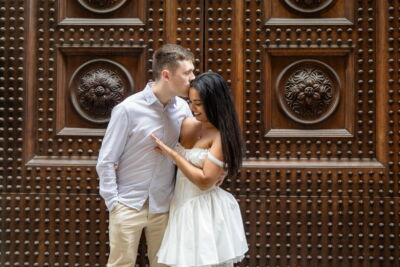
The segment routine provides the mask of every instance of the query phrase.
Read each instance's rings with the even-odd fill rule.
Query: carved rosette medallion
[[[97,13],[108,13],[113,11],[121,7],[126,1],[127,0],[78,0],[78,1],[83,7],[92,12]]]
[[[295,121],[304,124],[314,124],[323,121],[333,113],[339,103],[340,89],[340,81],[338,76],[334,70],[329,66],[321,61],[309,59],[297,61],[288,66],[279,74],[275,88],[279,103],[285,114]]]
[[[324,10],[330,6],[334,1],[335,0],[283,0],[286,5],[291,9],[300,13],[307,14],[319,12]]]
[[[128,71],[123,66],[116,62],[106,59],[100,59],[87,62],[78,68],[72,76],[69,88],[70,96],[73,106],[80,116],[91,122],[98,123],[103,123],[108,122],[113,107],[122,101],[127,93],[133,92],[133,82]]]

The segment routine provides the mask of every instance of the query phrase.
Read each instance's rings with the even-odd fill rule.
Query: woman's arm
[[[183,173],[187,177],[197,186],[201,189],[204,190],[208,189],[217,183],[220,179],[225,173],[224,169],[206,158],[202,169],[195,166],[188,161],[182,156],[177,152],[166,145],[156,137],[152,135],[153,139],[154,139],[158,146],[156,149],[173,160],[177,166]],[[222,148],[221,141],[219,136],[214,140],[209,152],[217,158],[222,158]]]

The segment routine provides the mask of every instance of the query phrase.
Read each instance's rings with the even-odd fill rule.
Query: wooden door
[[[111,108],[128,95],[141,90],[151,75],[151,54],[166,42],[178,43],[193,50],[196,58],[196,73],[212,70],[226,78],[231,86],[239,114],[246,146],[245,160],[239,179],[226,179],[223,187],[235,195],[241,206],[250,250],[240,266],[399,266],[399,260],[399,84],[399,19],[400,1],[395,0],[147,0],[0,0],[0,161],[0,208],[0,266],[105,266],[108,254],[108,214],[98,192],[98,178],[94,167]],[[138,266],[147,266],[143,241],[139,250]]]

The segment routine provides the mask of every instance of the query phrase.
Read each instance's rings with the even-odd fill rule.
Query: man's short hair
[[[179,65],[178,61],[187,60],[194,61],[194,57],[192,53],[187,49],[179,45],[173,44],[165,44],[160,48],[155,51],[153,55],[152,67],[153,77],[155,81],[159,80],[161,76],[161,72],[166,69],[171,70],[169,71],[175,72]]]

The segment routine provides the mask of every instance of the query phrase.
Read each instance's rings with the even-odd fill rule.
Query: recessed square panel
[[[74,48],[61,48],[58,54],[57,101],[57,135],[102,135],[109,119],[113,107],[129,95],[142,89],[145,84],[143,77],[145,63],[143,49],[142,47],[132,48],[100,48],[96,49]]]
[[[142,0],[124,0],[102,1],[78,0],[70,1],[58,0],[58,20],[60,25],[72,25],[76,24],[85,25],[132,25],[145,26],[146,1]]]
[[[321,1],[317,0],[276,0],[272,1],[268,0],[264,0],[265,22],[266,25],[352,25],[354,18],[354,1],[340,0],[325,0]]]
[[[332,51],[325,53],[307,55],[307,51],[294,51],[290,53],[277,50],[271,50],[266,53],[264,86],[267,106],[265,115],[267,128],[266,135],[270,137],[276,137],[281,135],[290,136],[306,137],[313,136],[348,137],[352,136],[354,116],[353,106],[354,84],[351,79],[352,75],[353,58],[350,53],[342,51]]]

